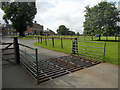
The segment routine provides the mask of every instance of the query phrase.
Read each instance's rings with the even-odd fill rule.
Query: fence
[[[104,63],[105,60],[105,51],[106,43],[100,42],[85,41],[81,41],[77,40],[77,38],[73,41],[72,48],[72,54],[76,54],[91,58],[102,60],[103,60]]]
[[[33,78],[37,83],[38,84],[39,83],[38,80],[38,59],[37,50],[38,49],[34,48],[21,44],[18,45],[28,49],[32,50],[33,53],[34,51],[35,56],[30,54],[30,53],[25,50],[27,49],[23,49],[26,51],[24,51],[21,49],[19,49],[20,53],[20,62],[21,62],[23,66]]]
[[[14,56],[14,44],[12,43],[2,43],[2,47],[1,45],[2,49],[1,48],[2,57],[3,64],[6,64],[6,62],[13,63],[14,64],[15,63],[14,60],[15,59]]]
[[[61,37],[63,38],[55,37],[38,37],[38,42],[41,44],[43,44],[47,46],[48,45],[52,45],[52,47],[55,47],[55,44],[58,43],[59,43],[60,47],[63,48],[64,48],[64,45],[63,40],[69,40],[67,39],[72,40],[76,39],[74,38],[67,38]],[[48,40],[51,40],[51,43],[48,44]]]
[[[82,41],[88,41],[95,40],[99,40],[99,37],[93,36],[78,36],[77,38]],[[107,36],[109,37],[103,36],[101,36],[101,40],[113,40],[114,42],[114,40],[118,41],[118,37],[112,36]]]
[[[14,46],[15,60],[16,64],[22,64],[25,69],[32,77],[36,82],[38,84],[39,84],[38,75],[38,57],[37,53],[38,55],[37,48],[33,48],[26,45],[25,45],[18,43],[17,37],[14,37]]]

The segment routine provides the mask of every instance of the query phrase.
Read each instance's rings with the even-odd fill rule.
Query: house
[[[15,32],[15,30],[12,26],[11,24],[3,24],[2,27],[2,35],[19,35],[19,33]]]
[[[43,25],[38,24],[36,21],[32,24],[34,25],[30,28],[31,27],[27,27],[27,31],[25,31],[25,34],[28,35],[43,35]]]
[[[46,36],[50,36],[55,35],[55,32],[47,28],[48,29],[44,31],[44,35]]]

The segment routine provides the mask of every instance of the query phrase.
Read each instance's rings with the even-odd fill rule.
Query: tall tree
[[[80,36],[80,33],[78,32],[75,34],[78,36]]]
[[[120,20],[119,16],[120,12],[115,6],[115,3],[107,2],[106,1],[98,3],[98,5],[94,5],[96,6],[90,8],[89,6],[85,7],[86,8],[85,12],[86,12],[85,16],[84,29],[84,34],[93,35],[98,34],[99,36],[99,41],[100,39],[101,34],[108,36],[109,35],[115,35],[117,28],[116,30],[117,25],[117,21],[118,23]]]
[[[17,33],[18,31],[20,36],[24,36],[24,31],[26,31],[28,26],[32,27],[33,21],[34,18],[36,13],[37,13],[36,5],[35,2],[2,2],[2,10],[3,10],[5,14],[4,14],[3,18],[7,24],[9,19],[12,23],[13,28],[16,29]]]
[[[60,25],[58,29],[57,30],[57,34],[64,35],[68,35],[69,33],[69,29],[64,26],[65,25]]]

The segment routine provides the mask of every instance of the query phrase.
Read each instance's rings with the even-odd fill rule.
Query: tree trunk
[[[106,36],[106,40],[108,40],[108,36]]]
[[[92,36],[92,42],[93,40],[93,34]]]
[[[101,36],[99,34],[99,42],[101,40]]]
[[[24,32],[19,32],[19,36],[21,37],[25,37],[25,36]]]
[[[117,36],[115,34],[115,42],[117,40]]]

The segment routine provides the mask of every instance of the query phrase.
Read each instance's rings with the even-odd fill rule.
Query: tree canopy
[[[62,35],[75,35],[75,32],[73,31],[69,31],[69,28],[66,28],[65,25],[60,25],[58,29],[57,30],[57,34]]]
[[[78,32],[75,34],[78,36],[80,36],[80,33]]]
[[[115,3],[110,2],[110,3],[105,1],[103,2],[98,3],[98,5],[96,5],[93,7],[86,6],[85,9],[86,7],[85,14],[85,21],[83,27],[84,25],[84,34],[87,35],[95,35],[95,34],[99,35],[99,39],[100,41],[100,36],[103,35],[109,36],[112,35],[117,35],[118,33],[118,29],[117,22],[119,22],[120,20],[120,16],[119,18],[120,11],[116,8]]]
[[[36,5],[35,2],[2,2],[2,8],[1,8],[4,12],[6,14],[4,14],[3,18],[7,24],[9,19],[12,23],[13,28],[16,29],[17,32],[19,32],[20,36],[24,36],[24,31],[26,31],[28,26],[32,27],[33,21],[34,18],[36,13],[37,13]]]

